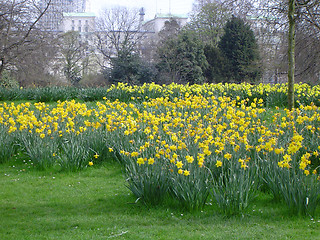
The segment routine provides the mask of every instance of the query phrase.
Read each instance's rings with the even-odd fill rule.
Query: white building
[[[95,32],[95,19],[96,17],[94,13],[84,12],[71,12],[69,13],[63,13],[63,20],[60,26],[60,30],[63,32],[73,31],[77,31],[81,34],[89,34]]]
[[[43,16],[40,20],[41,25],[42,29],[47,30],[45,31],[59,32],[60,30],[60,26],[63,19],[63,13],[66,12],[85,12],[87,0],[51,0],[51,2],[47,10]],[[45,10],[43,9],[48,6],[47,5],[48,0],[41,0],[40,2],[40,6],[41,10]]]
[[[165,22],[172,20],[170,19],[175,19],[180,26],[181,27],[185,26],[187,23],[188,17],[185,15],[167,14],[156,14],[154,19],[148,21],[144,23],[143,24],[143,30],[146,30],[147,32],[156,33],[156,34],[160,32],[164,27],[165,26]]]

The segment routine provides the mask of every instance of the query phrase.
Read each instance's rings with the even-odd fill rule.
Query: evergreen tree
[[[207,82],[212,83],[226,82],[225,72],[227,72],[228,68],[228,63],[225,58],[223,54],[221,53],[220,49],[210,44],[207,44],[204,48],[204,52],[209,66],[207,68],[204,73],[205,76],[207,80]]]
[[[236,17],[232,17],[225,26],[224,30],[225,32],[220,41],[218,45],[221,52],[224,56],[227,62],[225,68],[224,77],[230,81],[236,82],[240,83],[245,81],[250,82],[256,82],[260,78],[261,74],[260,66],[259,61],[259,55],[258,46],[253,32],[247,24],[240,18]]]
[[[155,67],[151,64],[144,62],[138,54],[125,51],[119,51],[118,56],[111,59],[112,67],[105,72],[106,76],[110,82],[122,82],[127,83],[131,85],[141,84],[154,81],[157,73]]]
[[[202,43],[188,32],[183,32],[176,38],[170,38],[159,47],[157,51],[159,60],[157,66],[161,75],[168,77],[171,81],[178,82],[187,82],[191,84],[198,83],[203,83],[204,79],[203,72],[206,68],[208,64],[205,57],[204,52],[204,48]]]

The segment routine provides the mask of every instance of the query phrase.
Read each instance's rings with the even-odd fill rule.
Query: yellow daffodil
[[[177,161],[176,165],[178,169],[179,168],[182,168],[183,164],[184,165],[181,161]]]
[[[215,163],[216,167],[221,167],[222,165],[222,161],[217,160],[216,165]]]

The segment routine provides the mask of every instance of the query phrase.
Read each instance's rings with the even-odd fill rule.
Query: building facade
[[[71,31],[77,31],[82,34],[87,34],[95,32],[95,15],[94,13],[82,12],[73,12],[67,13],[69,12],[64,12],[63,15],[63,20],[61,24],[60,25],[60,30],[64,32]]]
[[[63,19],[63,13],[72,13],[70,12],[82,13],[86,11],[86,6],[87,0],[51,0],[51,2],[46,12],[41,19],[40,24],[41,22],[41,28],[44,30],[53,32],[57,32],[61,31],[60,27]],[[42,0],[40,6],[43,11],[47,5],[48,0]]]

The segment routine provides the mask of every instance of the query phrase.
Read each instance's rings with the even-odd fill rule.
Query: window
[[[72,27],[72,31],[76,30],[75,29],[73,25]]]
[[[86,25],[88,25],[88,20],[85,20]]]
[[[79,26],[78,29],[79,32],[81,32],[81,26]]]
[[[79,20],[79,25],[81,25],[81,20]]]
[[[88,32],[88,27],[86,26],[85,28],[85,32]]]
[[[75,22],[73,19],[72,22],[73,26]]]

